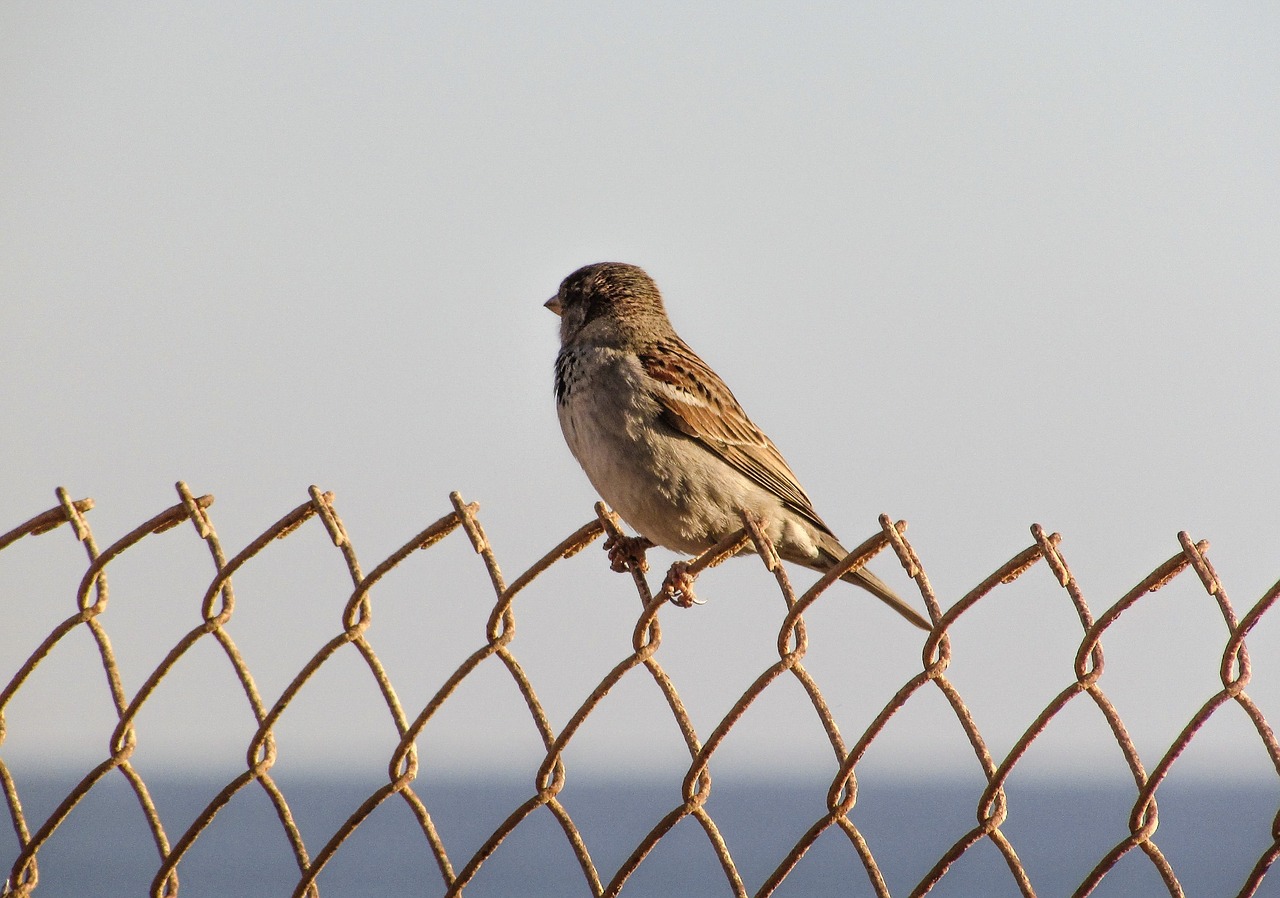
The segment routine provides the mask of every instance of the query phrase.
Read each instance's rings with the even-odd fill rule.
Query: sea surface
[[[1234,896],[1268,845],[1280,800],[1278,783],[1168,782],[1158,793],[1160,821],[1154,840],[1169,861],[1188,896]],[[1008,816],[1000,829],[1014,846],[1039,896],[1070,896],[1098,861],[1126,836],[1133,784],[1092,782],[1083,776],[1070,782],[1009,783]],[[38,896],[73,898],[147,895],[159,856],[132,792],[116,771],[92,790],[40,852]],[[908,895],[947,849],[975,825],[981,782],[865,780],[850,817],[865,837],[893,895]],[[299,871],[275,812],[261,787],[252,783],[228,804],[179,865],[180,895],[237,898],[289,896],[296,885]],[[722,833],[748,894],[755,894],[794,843],[823,814],[826,786],[821,781],[725,775],[716,777],[706,807]],[[376,810],[343,845],[319,876],[321,896],[437,896],[446,892],[444,877],[405,801],[394,795]],[[680,804],[679,784],[598,776],[570,778],[559,798],[578,827],[605,884],[655,823]],[[464,895],[545,898],[593,894],[560,825],[545,807],[532,813],[482,865]],[[459,872],[507,815],[534,794],[530,782],[420,778],[414,783],[440,834],[455,872]],[[732,888],[700,824],[686,818],[664,838],[624,886],[622,896],[731,897]],[[312,857],[378,784],[281,775],[279,781]],[[828,830],[774,894],[781,896],[874,896],[867,874],[843,831]],[[988,840],[966,852],[929,894],[940,896],[1015,896],[1021,894],[1002,856]],[[224,783],[173,776],[146,779],[171,843],[176,841]],[[1170,895],[1150,859],[1135,849],[1110,872],[1094,895],[1134,897]],[[29,829],[36,830],[76,779],[69,775],[19,779],[18,787]],[[0,834],[0,872],[8,872],[19,850],[12,826]],[[1280,896],[1279,870],[1263,881],[1258,896]]]

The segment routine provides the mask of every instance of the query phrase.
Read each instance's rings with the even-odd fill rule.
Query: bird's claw
[[[646,556],[647,549],[655,546],[652,542],[641,536],[630,537],[622,535],[608,536],[603,545],[609,557],[611,569],[616,572],[623,573],[634,571],[645,573],[649,568]]]
[[[672,603],[683,608],[704,604],[702,600],[698,599],[692,587],[697,575],[689,572],[690,563],[682,561],[674,562],[665,577],[661,592]]]

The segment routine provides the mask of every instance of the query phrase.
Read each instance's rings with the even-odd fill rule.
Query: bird
[[[726,384],[675,331],[656,283],[643,269],[632,264],[605,262],[587,265],[566,276],[545,307],[559,316],[561,345],[555,362],[554,396],[565,441],[597,492],[647,543],[695,556],[743,527],[742,511],[757,517],[782,559],[818,571],[829,570],[849,554],[823,519],[772,440],[752,422]],[[916,626],[929,631],[930,624],[873,573],[857,568],[842,577],[868,591]]]

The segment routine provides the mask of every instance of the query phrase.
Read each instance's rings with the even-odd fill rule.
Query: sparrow
[[[561,346],[555,364],[554,394],[564,439],[599,495],[646,541],[680,553],[698,555],[741,528],[743,510],[760,520],[781,559],[818,571],[828,570],[849,554],[823,520],[774,443],[749,418],[724,381],[675,333],[654,280],[638,266],[609,262],[587,265],[568,275],[545,307],[559,316]],[[931,630],[929,623],[871,572],[859,568],[841,578],[871,592],[916,626]]]

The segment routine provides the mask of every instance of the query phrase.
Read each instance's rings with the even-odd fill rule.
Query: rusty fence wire
[[[942,608],[901,523],[881,516],[881,531],[799,596],[756,521],[745,519],[742,531],[691,563],[691,576],[744,548],[754,548],[774,578],[787,608],[776,642],[777,661],[763,671],[710,732],[697,733],[675,684],[660,662],[660,614],[670,606],[663,590],[653,595],[642,570],[630,571],[640,601],[629,652],[595,687],[568,720],[556,725],[514,651],[515,599],[535,578],[599,538],[623,538],[617,518],[602,504],[590,520],[512,581],[505,578],[477,517],[477,506],[452,493],[452,508],[366,572],[327,493],[312,486],[309,498],[229,558],[209,518],[212,496],[195,496],[180,482],[177,502],[104,549],[96,542],[86,517],[94,502],[57,490],[59,504],[0,536],[0,552],[19,540],[66,528],[82,544],[88,560],[74,610],[23,659],[0,659],[14,673],[0,692],[0,782],[19,849],[4,883],[5,897],[38,893],[40,851],[94,785],[117,770],[126,780],[146,820],[158,857],[151,895],[177,896],[182,860],[237,792],[256,787],[267,794],[297,862],[296,896],[318,896],[320,872],[377,807],[394,798],[407,804],[439,873],[439,894],[460,895],[504,840],[538,809],[545,807],[560,825],[592,895],[618,895],[665,836],[687,817],[696,821],[714,851],[732,895],[773,895],[824,832],[842,832],[876,896],[890,896],[877,856],[857,825],[858,764],[892,718],[921,690],[938,690],[963,730],[986,779],[974,826],[945,851],[910,894],[928,894],[966,852],[986,841],[998,849],[1022,895],[1035,895],[1030,876],[1002,826],[1008,817],[1005,783],[1053,718],[1074,702],[1092,703],[1101,713],[1131,775],[1136,793],[1123,838],[1105,853],[1075,890],[1077,896],[1090,895],[1126,855],[1139,851],[1155,869],[1171,897],[1184,895],[1176,869],[1157,844],[1157,792],[1176,761],[1213,715],[1230,702],[1242,709],[1279,776],[1280,747],[1262,711],[1245,690],[1252,674],[1245,638],[1280,595],[1279,582],[1239,617],[1207,556],[1207,544],[1179,533],[1180,550],[1095,618],[1060,551],[1058,535],[1032,526],[1032,543],[948,608]],[[761,883],[747,884],[708,806],[711,760],[748,709],[771,683],[792,676],[803,688],[839,762],[820,815]],[[530,793],[469,857],[450,856],[415,781],[419,773],[418,740],[428,723],[467,678],[489,659],[497,659],[515,683],[546,751]],[[559,795],[566,781],[565,750],[610,690],[633,670],[656,683],[684,740],[689,760],[681,788],[683,799],[653,824],[618,869],[602,869],[594,862],[583,833]],[[1046,568],[1075,608],[1081,633],[1072,680],[1037,714],[1005,757],[993,757],[974,717],[947,674],[952,652],[948,628],[999,585],[1010,583],[1038,565]],[[310,679],[348,644],[356,650],[375,682],[400,738],[389,761],[387,782],[365,799],[322,845],[305,844],[285,794],[272,777],[278,721]],[[840,731],[819,685],[803,664],[808,644],[804,614],[839,576],[888,548],[917,586],[934,624],[924,643],[921,670],[903,684],[865,730],[851,739]],[[1228,633],[1221,657],[1221,688],[1196,711],[1152,767],[1143,762],[1121,716],[1103,688],[1103,636],[1127,609],[1179,576],[1193,576],[1216,604]],[[257,725],[246,753],[247,767],[221,789],[184,832],[168,831],[131,757],[140,737],[135,726],[141,710],[184,654],[203,641],[215,643],[239,682]],[[483,562],[495,596],[482,641],[422,708],[405,708],[367,636],[374,588],[381,578],[416,552],[429,549],[459,530]],[[235,609],[234,576],[275,540],[286,538],[315,519],[343,557],[352,584],[339,632],[319,649],[278,696],[264,698],[227,627]],[[22,778],[4,761],[5,710],[56,645],[79,627],[89,630],[102,664],[116,720],[108,755],[78,782],[45,820],[33,820],[23,811]],[[104,621],[108,605],[107,569],[112,562],[148,536],[186,524],[211,554],[215,573],[203,594],[199,623],[178,641],[133,695],[126,692]],[[1238,895],[1255,895],[1280,851],[1280,812],[1276,813],[1265,849],[1245,876]]]

